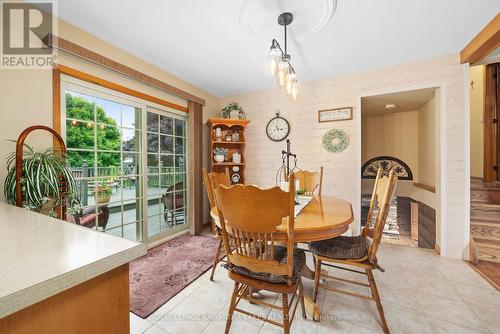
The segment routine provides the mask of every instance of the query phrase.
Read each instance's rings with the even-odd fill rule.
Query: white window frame
[[[189,218],[189,212],[191,207],[189,189],[189,148],[188,141],[189,127],[188,114],[162,105],[125,94],[82,80],[63,74],[61,76],[60,95],[61,115],[60,120],[61,136],[66,140],[66,103],[65,92],[69,90],[107,100],[128,105],[133,107],[142,109],[141,147],[142,151],[138,153],[141,157],[142,179],[142,210],[143,214],[142,235],[142,242],[148,245],[158,244],[174,235],[182,234],[190,230],[192,222]],[[188,222],[177,227],[163,231],[153,236],[148,236],[148,207],[147,184],[148,177],[147,160],[147,114],[148,108],[152,108],[158,111],[163,112],[170,117],[186,121],[185,136],[185,150],[186,182],[185,189],[186,195],[184,199],[186,207],[186,214],[184,218]]]

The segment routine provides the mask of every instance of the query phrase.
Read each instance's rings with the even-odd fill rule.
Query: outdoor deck
[[[137,229],[142,229],[142,223],[133,223],[137,222],[136,207],[136,189],[133,187],[113,187],[111,198],[108,207],[110,210],[110,215],[104,232],[131,240],[137,241]],[[164,211],[164,206],[161,200],[161,189],[154,187],[148,187],[147,193],[150,194],[147,207],[148,227],[148,235],[151,236],[156,234],[179,226],[185,223],[184,215],[182,208],[176,212],[176,219],[177,225],[165,222]],[[95,207],[95,199],[93,195],[87,195],[87,207]]]

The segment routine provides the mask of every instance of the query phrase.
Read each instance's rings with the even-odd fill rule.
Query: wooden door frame
[[[435,126],[438,127],[439,134],[435,139],[438,143],[438,147],[436,147],[436,159],[435,163],[440,165],[436,177],[439,177],[439,183],[437,180],[434,188],[436,199],[436,232],[436,249],[442,257],[447,255],[447,222],[446,218],[447,214],[446,191],[447,187],[446,169],[447,167],[446,154],[448,145],[446,132],[447,116],[446,112],[447,108],[447,89],[445,84],[441,82],[432,83],[430,82],[425,84],[413,84],[405,87],[382,89],[376,89],[369,91],[357,96],[354,110],[358,110],[360,117],[355,117],[357,129],[362,133],[361,114],[362,110],[361,105],[362,98],[373,96],[403,92],[415,90],[432,88],[436,90],[435,98],[439,100],[439,114],[436,120]],[[359,169],[362,167],[362,140],[357,142]],[[361,209],[361,178],[359,180],[357,191],[357,196],[359,199],[357,203],[357,209]],[[354,221],[355,226],[354,233],[360,230],[361,225],[360,218]],[[468,184],[464,188],[467,203],[470,196],[470,188]],[[438,234],[437,228],[438,220],[440,225],[439,230],[440,237],[438,246],[437,236]],[[469,209],[467,206],[465,217],[469,217]],[[467,151],[468,159],[470,159],[470,155]]]
[[[498,170],[494,167],[497,166],[497,135],[495,129],[496,125],[494,120],[496,116],[495,113],[495,107],[494,98],[496,99],[495,85],[493,77],[494,66],[487,65],[485,68],[484,81],[484,107],[483,116],[484,138],[484,168],[483,172],[484,182],[495,182],[498,178]]]
[[[488,56],[490,53],[500,46],[500,13],[498,13],[462,50],[460,53],[460,60],[462,64],[467,63],[474,64]]]

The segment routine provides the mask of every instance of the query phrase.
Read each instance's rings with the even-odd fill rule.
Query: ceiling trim
[[[57,49],[99,65],[133,79],[184,99],[203,105],[205,105],[205,100],[189,93],[150,76],[104,56],[67,40],[52,34],[48,34],[42,41],[48,46]]]
[[[467,45],[460,53],[460,57],[461,63],[475,63],[481,60],[487,56],[497,48],[500,44],[500,13],[498,13]]]

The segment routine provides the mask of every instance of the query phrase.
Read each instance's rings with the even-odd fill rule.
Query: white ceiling
[[[279,13],[288,10],[296,15],[290,29],[289,51],[300,82],[367,70],[391,64],[401,63],[459,52],[500,10],[500,1],[496,0],[337,0],[336,11],[319,31],[308,34],[298,42],[294,38],[294,24],[297,30],[304,29],[304,22],[328,7],[329,0],[182,0],[150,0],[146,1],[128,0],[59,0],[59,15],[63,19],[173,74],[218,96],[227,96],[274,87],[274,81],[265,71],[271,39],[276,38],[282,44],[282,32],[275,21]],[[265,38],[259,37],[265,29],[255,33],[251,27],[269,27],[269,36]],[[246,14],[239,11],[246,7],[252,7]],[[295,31],[296,36],[307,32]]]
[[[435,88],[425,88],[427,89],[422,89],[372,96],[362,98],[361,103],[362,116],[372,116],[386,113],[405,112],[418,110],[433,98],[435,94]],[[388,104],[394,104],[395,108],[391,109],[387,109],[384,107]]]

